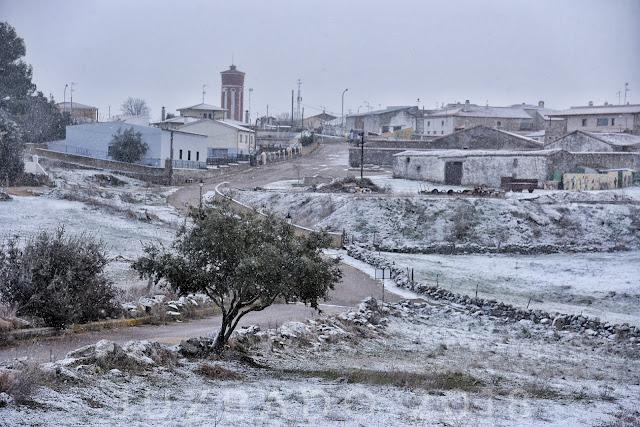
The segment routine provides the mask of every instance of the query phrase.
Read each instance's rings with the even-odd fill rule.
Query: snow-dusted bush
[[[93,321],[117,314],[120,308],[115,300],[118,291],[102,273],[108,261],[103,245],[90,235],[66,236],[63,228],[59,228],[55,233],[42,232],[21,247],[17,238],[10,239],[6,246],[0,248],[0,299],[8,305],[16,308],[18,315],[42,318],[46,326],[63,327],[70,324]]]

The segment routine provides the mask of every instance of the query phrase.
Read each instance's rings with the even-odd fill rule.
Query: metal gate
[[[445,184],[452,185],[461,185],[463,169],[463,162],[445,162]]]

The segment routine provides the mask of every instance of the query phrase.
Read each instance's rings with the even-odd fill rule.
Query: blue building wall
[[[128,129],[133,128],[135,133],[140,132],[142,136],[142,141],[148,144],[149,148],[143,159],[137,163],[153,166],[163,166],[161,160],[162,138],[162,130],[158,128],[114,122],[104,122],[100,123],[91,123],[66,127],[66,139],[61,141],[52,142],[48,143],[48,148],[54,151],[105,159],[112,159],[108,155],[108,147],[119,128],[123,132]]]

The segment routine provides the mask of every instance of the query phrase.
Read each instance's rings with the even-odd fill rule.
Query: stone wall
[[[216,200],[227,200],[231,205],[232,209],[240,212],[244,212],[248,213],[255,212],[255,209],[231,198],[220,191],[221,186],[228,183],[224,182],[215,187],[214,198]],[[331,247],[336,248],[343,248],[343,238],[342,234],[333,232],[328,232],[328,234],[331,239]],[[294,228],[294,232],[298,235],[308,236],[312,233],[316,231],[311,229],[294,224],[292,224]]]
[[[603,322],[598,318],[590,318],[582,315],[554,313],[525,308],[520,308],[494,300],[487,300],[454,293],[438,287],[411,281],[406,271],[399,268],[387,260],[364,248],[352,245],[347,250],[347,255],[376,267],[389,269],[391,273],[391,279],[400,287],[409,289],[430,299],[446,301],[460,305],[463,311],[472,316],[490,316],[513,322],[524,320],[547,326],[551,329],[560,330],[568,330],[594,337],[601,337],[620,349],[630,348],[640,352],[640,326],[631,326],[627,323],[619,324],[614,324]]]

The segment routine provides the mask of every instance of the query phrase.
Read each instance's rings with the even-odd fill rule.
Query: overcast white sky
[[[617,91],[624,93],[624,82],[631,84],[626,101],[640,104],[640,0],[473,0],[429,1],[413,0],[227,1],[142,1],[0,0],[0,19],[11,23],[27,45],[26,61],[32,65],[38,90],[62,102],[65,84],[75,82],[74,102],[97,106],[101,115],[116,114],[127,96],[144,98],[151,107],[152,118],[158,118],[163,104],[168,112],[202,102],[202,84],[207,84],[205,102],[220,106],[220,71],[227,70],[233,57],[238,69],[245,72],[245,110],[248,106],[248,88],[254,88],[251,97],[252,120],[265,113],[268,103],[270,115],[291,111],[291,89],[297,90],[296,80],[301,79],[305,117],[319,113],[323,108],[339,116],[343,89],[348,88],[344,98],[344,111],[365,111],[367,103],[374,109],[391,105],[417,105],[435,109],[436,103],[470,100],[475,104],[506,105],[544,100],[548,108],[565,109],[572,105],[585,105],[588,101],[618,103]]]

